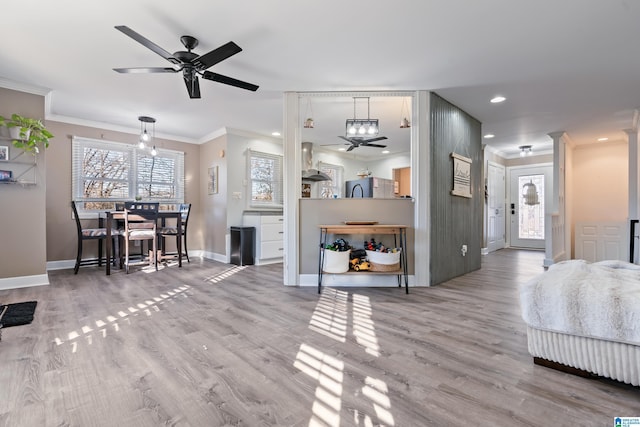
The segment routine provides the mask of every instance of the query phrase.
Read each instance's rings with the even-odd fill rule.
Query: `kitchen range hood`
[[[302,142],[302,181],[305,182],[331,181],[331,178],[326,174],[318,170],[313,168],[313,143],[309,142]]]

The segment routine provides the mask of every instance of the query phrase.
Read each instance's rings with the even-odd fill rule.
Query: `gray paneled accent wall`
[[[482,181],[481,123],[473,117],[434,93],[431,93],[430,105],[431,125],[431,237],[430,284],[435,285],[460,275],[479,269],[481,265],[482,223],[482,209],[484,197],[484,187]],[[452,195],[453,181],[453,160],[450,153],[455,153],[471,159],[471,188],[472,198],[461,197]],[[462,256],[461,251],[462,245],[467,245],[467,256]]]

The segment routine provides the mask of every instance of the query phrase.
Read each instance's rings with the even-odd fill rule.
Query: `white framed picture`
[[[8,161],[9,159],[9,147],[7,146],[0,146],[0,161]]]
[[[461,197],[472,198],[471,187],[471,168],[472,160],[463,156],[454,153],[450,153],[453,160],[453,189],[451,192],[452,195]]]

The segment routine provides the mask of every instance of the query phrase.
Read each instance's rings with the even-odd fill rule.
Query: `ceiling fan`
[[[386,140],[387,138],[386,136],[374,137],[375,138],[354,137],[350,137],[338,136],[341,138],[349,142],[351,146],[345,151],[350,151],[361,146],[375,147],[384,148],[387,146],[386,145],[376,144],[371,143],[377,141]]]
[[[198,45],[198,39],[184,34],[180,39],[187,51],[178,51],[172,54],[162,48],[138,33],[126,26],[115,26],[115,28],[172,63],[175,67],[146,67],[124,68],[114,68],[114,71],[121,73],[176,73],[181,72],[189,95],[192,99],[201,97],[199,84],[198,75],[205,79],[256,92],[259,86],[206,70],[220,62],[242,51],[238,45],[231,41],[201,56],[191,51]]]

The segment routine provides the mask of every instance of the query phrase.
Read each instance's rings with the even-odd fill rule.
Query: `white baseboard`
[[[0,279],[0,290],[4,290],[40,286],[47,286],[50,284],[49,281],[48,274],[41,274],[43,275],[21,276]]]
[[[221,254],[212,252],[202,251],[198,251],[196,252],[200,252],[200,257],[228,264],[230,262],[230,258],[225,254]],[[191,257],[191,252],[190,255]]]

